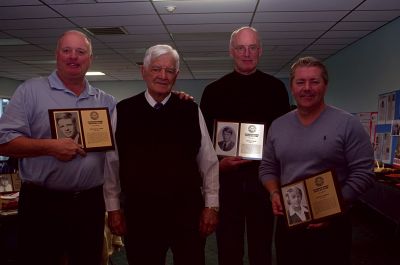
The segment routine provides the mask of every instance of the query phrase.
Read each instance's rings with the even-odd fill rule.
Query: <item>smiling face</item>
[[[75,32],[76,31],[71,31],[66,33],[59,39],[56,53],[57,67],[57,72],[59,76],[63,82],[71,82],[75,80],[83,80],[86,73],[91,65],[92,57],[91,47],[90,43],[83,33]]]
[[[65,137],[70,138],[74,138],[77,134],[77,132],[76,127],[74,121],[70,118],[66,118],[62,119],[59,119],[58,122],[58,127]]]
[[[327,88],[327,84],[322,75],[322,71],[319,67],[313,66],[300,66],[295,69],[294,72],[293,78],[291,82],[291,91],[296,101],[298,109],[302,111],[313,112],[317,112],[325,106],[324,98]]]
[[[230,49],[230,54],[234,61],[234,67],[236,71],[244,75],[248,75],[256,71],[257,64],[262,53],[262,48],[261,48],[257,32],[249,28],[244,28],[235,34],[232,38]]]
[[[158,102],[161,102],[164,98],[168,96],[171,91],[176,80],[179,72],[176,67],[177,67],[176,62],[172,54],[167,53],[159,56],[151,60],[147,66],[142,66],[142,76],[147,85],[148,91],[151,96]]]

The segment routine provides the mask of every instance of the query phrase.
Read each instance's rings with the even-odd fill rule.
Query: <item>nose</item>
[[[160,77],[164,79],[165,79],[167,75],[166,74],[166,69],[164,68],[162,68],[160,72]]]
[[[69,55],[70,58],[77,58],[78,56],[76,51],[75,50],[71,50],[68,55]]]
[[[311,89],[311,85],[310,81],[306,81],[304,85],[304,89],[307,90]]]

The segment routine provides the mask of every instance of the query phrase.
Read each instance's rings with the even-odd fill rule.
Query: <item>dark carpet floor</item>
[[[398,227],[393,223],[361,203],[354,206],[352,213],[353,231],[352,264],[355,265],[400,265],[400,232]],[[217,253],[215,236],[211,235],[207,240],[206,249],[206,265],[217,265]],[[112,255],[110,265],[127,265],[125,254],[125,249],[120,249],[122,250]],[[168,253],[167,261],[166,265],[173,265],[171,253]],[[244,258],[244,265],[249,265],[246,255]]]

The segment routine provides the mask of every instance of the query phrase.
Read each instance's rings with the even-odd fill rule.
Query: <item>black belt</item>
[[[55,197],[66,198],[77,198],[89,196],[96,193],[101,192],[102,194],[103,187],[102,185],[98,186],[88,189],[80,191],[72,191],[60,190],[52,189],[38,185],[32,182],[26,181],[25,180],[22,184],[21,190],[25,190],[29,192],[39,192],[43,195],[47,195]]]

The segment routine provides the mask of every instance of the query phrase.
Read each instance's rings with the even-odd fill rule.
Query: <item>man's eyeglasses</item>
[[[257,45],[247,45],[249,46],[243,45],[239,45],[234,48],[237,52],[241,54],[245,54],[247,49],[249,52],[250,53],[254,54],[258,52],[259,48]]]
[[[74,51],[76,55],[81,56],[85,56],[90,52],[86,50],[81,48],[74,49],[67,47],[63,47],[65,48],[61,48],[61,52],[64,54],[69,55],[73,53]]]
[[[157,66],[154,66],[150,68],[151,72],[155,74],[162,73],[160,72],[164,69],[166,73],[172,75],[176,74],[177,70],[176,68],[161,67]]]

